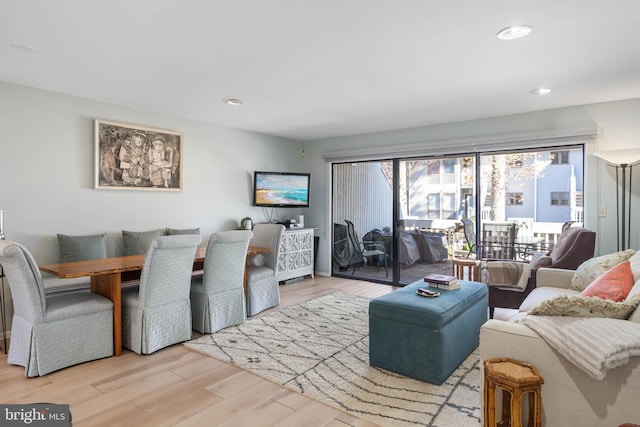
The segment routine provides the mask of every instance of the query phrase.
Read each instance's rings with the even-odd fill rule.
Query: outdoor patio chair
[[[386,276],[388,277],[388,268],[389,256],[387,253],[384,245],[373,241],[360,241],[357,234],[353,223],[349,220],[345,220],[347,227],[347,234],[353,250],[347,268],[353,268],[352,275],[354,275],[357,268],[364,263],[375,261],[379,271],[381,261],[384,262]]]
[[[487,259],[510,259],[512,260],[516,258],[515,242],[516,224],[512,222],[483,222],[482,239],[482,258]]]
[[[476,237],[475,224],[471,219],[467,218],[462,218],[461,221],[463,224],[464,235],[467,242],[468,251],[467,258],[476,250]]]

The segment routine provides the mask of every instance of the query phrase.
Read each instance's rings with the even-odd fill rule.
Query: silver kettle
[[[246,217],[241,220],[241,229],[246,230],[252,230],[253,226],[253,223],[251,218],[250,217]]]

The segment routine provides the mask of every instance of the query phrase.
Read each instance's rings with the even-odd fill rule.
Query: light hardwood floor
[[[274,426],[282,427],[317,426],[375,426],[370,422],[353,416],[278,385],[234,366],[203,355],[178,344],[146,356],[141,356],[124,349],[121,357],[113,357],[70,367],[42,377],[28,379],[24,377],[24,367],[7,365],[7,356],[3,354],[0,360],[0,401],[4,404],[46,402],[69,404],[74,426],[213,426],[253,427]],[[287,285],[281,285],[281,306],[265,311],[260,315],[337,291],[374,298],[397,289],[391,286],[341,278],[318,277]]]

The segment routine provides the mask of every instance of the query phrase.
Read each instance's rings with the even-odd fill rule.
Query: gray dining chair
[[[212,333],[224,328],[243,323],[246,319],[246,313],[244,287],[245,264],[249,242],[252,237],[252,232],[247,229],[212,233],[208,244],[204,262],[203,275],[192,277],[190,295],[193,329],[201,333]]]
[[[195,253],[202,240],[200,235],[173,235],[155,237],[146,253],[138,286],[128,286],[122,289],[122,345],[139,354],[149,354],[168,346],[191,339],[192,326],[189,296]]]
[[[250,242],[251,246],[267,247],[273,251],[263,254],[262,262],[253,264],[248,266],[246,276],[246,306],[248,315],[253,316],[266,309],[279,305],[280,300],[279,283],[276,276],[277,272],[280,244],[285,229],[283,225],[277,224],[256,224],[253,231],[253,236]]]
[[[107,298],[88,292],[81,292],[59,295],[45,296],[42,278],[35,260],[26,248],[16,242],[1,240],[0,245],[0,262],[8,279],[14,307],[8,363],[25,367],[25,374],[29,377],[41,376],[66,367],[93,360],[113,356],[113,303]]]

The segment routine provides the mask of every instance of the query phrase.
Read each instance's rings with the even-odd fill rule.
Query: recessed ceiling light
[[[524,25],[516,25],[518,26],[513,26],[505,28],[501,30],[497,33],[497,37],[501,40],[514,40],[522,38],[526,36],[531,33],[532,29],[530,26]]]
[[[222,100],[224,101],[223,102],[229,105],[236,106],[242,105],[243,104],[242,100],[234,98],[226,98]]]
[[[550,88],[542,87],[540,88],[534,89],[529,92],[532,95],[544,95],[548,94],[552,92],[552,89]]]
[[[16,43],[11,43],[11,47],[22,52],[29,53],[33,53],[37,52],[37,49],[33,46],[24,44]]]

